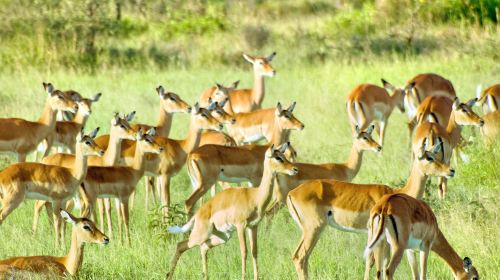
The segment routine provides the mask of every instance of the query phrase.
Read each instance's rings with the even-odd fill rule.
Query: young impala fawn
[[[0,197],[1,201],[0,218],[0,224],[4,221],[11,212],[16,209],[25,198],[32,199],[40,199],[52,202],[53,209],[61,209],[64,204],[74,196],[77,189],[85,178],[87,171],[87,157],[90,155],[103,155],[105,151],[93,141],[98,131],[98,127],[88,135],[79,134],[76,146],[76,152],[74,164],[70,169],[64,167],[39,163],[19,163],[11,165],[5,169],[0,174]],[[60,242],[60,215],[53,213],[56,236],[56,244]]]
[[[479,116],[473,112],[471,108],[474,104],[476,99],[472,99],[466,103],[460,103],[459,99],[455,98],[453,102],[448,122],[446,126],[442,126],[436,123],[424,122],[420,123],[416,130],[415,136],[412,142],[412,146],[413,156],[419,153],[422,143],[429,140],[434,142],[437,138],[444,146],[442,149],[441,160],[449,164],[452,155],[452,151],[459,152],[457,149],[462,139],[461,134],[461,126],[466,125],[474,125],[480,127],[484,125],[484,121]],[[447,178],[440,178],[438,183],[439,187],[439,197],[443,199],[445,198],[447,186]],[[444,100],[448,99],[444,97],[442,98],[437,98],[437,100]],[[442,108],[446,106],[443,102],[440,107]],[[436,110],[434,116],[439,115]]]
[[[265,93],[264,77],[275,77],[276,72],[272,67],[270,63],[276,54],[276,52],[274,52],[266,57],[253,57],[243,53],[243,58],[253,65],[254,79],[254,85],[252,89],[244,89],[236,90],[235,88],[228,93],[230,100],[224,109],[230,113],[247,113],[261,108]],[[213,94],[210,96],[213,91],[208,90],[203,93],[200,99],[202,100],[202,104],[205,104],[205,100],[212,96],[213,98]]]
[[[77,100],[78,109],[75,116],[71,121],[57,121],[56,124],[55,131],[49,134],[45,141],[45,148],[43,156],[44,157],[48,156],[49,153],[54,144],[65,147],[73,154],[75,153],[76,139],[77,134],[84,128],[87,121],[91,113],[91,108],[93,103],[98,101],[102,94],[98,93],[91,98],[81,98]]]
[[[36,256],[14,257],[0,261],[0,267],[4,267],[8,271],[0,272],[0,276],[10,276],[12,280],[16,275],[22,276],[22,273],[32,273],[42,275],[46,277],[67,277],[76,276],[80,267],[83,262],[84,247],[85,243],[93,243],[107,245],[110,239],[98,229],[93,222],[85,218],[77,218],[64,210],[60,210],[60,214],[64,220],[73,226],[71,246],[67,255],[62,257],[46,256]]]
[[[117,164],[119,159],[121,148],[121,143],[123,139],[136,140],[136,131],[132,129],[129,123],[135,114],[135,111],[121,117],[116,113],[111,121],[109,143],[107,148],[102,157],[96,156],[90,156],[87,160],[89,166],[113,166]],[[75,155],[69,154],[59,153],[43,158],[42,163],[51,165],[55,165],[70,168],[74,165],[75,159]],[[51,205],[48,201],[42,200],[38,200],[35,204],[33,224],[33,233],[36,233],[41,209],[44,205],[50,218],[52,215],[52,210]],[[103,218],[102,205],[100,205],[100,227],[103,228]],[[106,201],[106,208],[109,208],[109,201]]]
[[[412,170],[406,186],[399,189],[394,189],[385,185],[375,184],[356,184],[332,180],[314,180],[308,181],[290,191],[287,197],[287,204],[290,214],[299,226],[302,232],[302,236],[298,246],[292,257],[299,279],[308,279],[308,260],[321,234],[327,225],[344,231],[355,232],[365,231],[371,207],[384,195],[392,193],[404,193],[419,199],[423,197],[426,180],[428,176],[454,176],[455,171],[442,161],[437,160],[436,156],[440,149],[440,142],[428,151],[426,150],[427,142],[422,145],[420,155],[414,160]],[[369,272],[369,267],[366,268],[365,277]]]
[[[42,83],[48,95],[46,100],[44,109],[38,121],[29,121],[18,118],[0,118],[0,152],[11,152],[16,153],[18,162],[24,162],[28,153],[35,151],[40,142],[46,138],[51,133],[55,132],[56,120],[56,115],[58,110],[76,112],[78,107],[74,100],[65,96],[60,90],[56,90],[51,83]]]
[[[468,256],[462,260],[448,242],[439,228],[433,211],[426,203],[402,193],[384,195],[371,209],[368,225],[368,244],[365,251],[365,256],[373,252],[378,255],[374,258],[379,260],[382,265],[385,259],[389,262],[384,274],[386,278],[391,280],[406,250],[413,274],[413,279],[426,279],[428,254],[430,250],[438,254],[449,266],[457,280],[479,280],[479,275]],[[380,254],[381,250],[374,250],[374,247],[384,247],[387,241],[391,252],[390,261],[384,254]],[[420,251],[420,278],[418,271],[416,258],[413,251]],[[382,272],[377,271],[377,279],[381,279]]]
[[[393,110],[396,106],[404,113],[404,103],[403,103],[405,92],[412,89],[413,84],[408,85],[407,87],[403,89],[397,88],[382,78],[382,82],[385,88],[370,84],[363,84],[359,85],[352,90],[347,97],[347,110],[352,129],[353,135],[355,134],[355,127],[358,126],[362,130],[367,129],[371,123],[375,123],[378,127],[379,139],[380,144],[382,147],[384,138],[386,125]],[[388,94],[388,91],[392,92],[392,96]]]
[[[500,105],[500,84],[494,84],[483,91],[481,86],[480,84],[477,88],[477,105],[482,107],[483,111],[485,114],[497,111]]]
[[[283,153],[287,147],[287,142],[278,149],[274,149],[274,144],[267,150],[264,159],[264,171],[259,188],[231,188],[218,193],[200,208],[187,224],[181,227],[176,226],[168,228],[171,233],[184,233],[192,229],[189,238],[177,244],[176,252],[172,260],[170,269],[166,278],[171,279],[180,256],[186,251],[196,246],[200,246],[203,265],[203,278],[208,279],[207,253],[210,248],[227,242],[235,228],[239,238],[242,266],[242,279],[245,279],[247,249],[246,245],[245,230],[248,230],[253,261],[254,279],[258,279],[257,254],[257,228],[271,199],[273,188],[273,180],[278,173],[285,174],[292,176],[298,172],[297,168],[287,160]]]
[[[117,202],[118,225],[120,238],[122,241],[122,222],[125,228],[125,238],[130,245],[129,226],[129,197],[134,191],[138,182],[144,174],[144,158],[147,153],[158,154],[163,151],[163,147],[158,144],[154,139],[155,133],[155,128],[151,128],[148,132],[143,133],[141,128],[137,133],[137,141],[133,161],[130,166],[90,166],[84,181],[84,185],[80,190],[81,197],[85,201],[84,216],[87,216],[93,213],[93,207],[97,198],[115,198]],[[108,212],[108,228],[111,233],[111,220]]]
[[[286,109],[282,108],[281,103],[278,102],[276,108],[261,109],[248,113],[239,113],[234,115],[236,122],[235,124],[227,126],[228,134],[235,140],[238,145],[245,143],[252,143],[264,139],[270,143],[277,143],[273,138],[276,132],[279,131],[274,128],[278,126],[281,130],[290,129],[300,130],[304,129],[304,124],[297,120],[293,113],[295,102]]]

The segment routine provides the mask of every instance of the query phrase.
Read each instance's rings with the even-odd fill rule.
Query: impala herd
[[[44,206],[53,220],[56,244],[64,241],[62,218],[73,226],[70,252],[64,257],[40,256],[12,258],[0,261],[0,277],[21,273],[53,273],[63,276],[74,276],[83,262],[83,243],[108,244],[109,238],[98,229],[94,223],[98,217],[102,229],[106,216],[108,237],[113,235],[110,197],[115,199],[119,238],[130,244],[129,212],[134,199],[135,188],[141,178],[145,176],[146,206],[159,195],[161,205],[170,206],[170,181],[186,164],[193,191],[184,203],[189,219],[185,225],[168,227],[170,234],[190,232],[188,238],[178,243],[166,279],[172,279],[179,258],[187,249],[200,246],[204,279],[208,277],[207,253],[210,248],[226,243],[235,229],[240,243],[242,278],[246,278],[246,234],[250,240],[254,279],[258,278],[257,237],[259,221],[274,208],[286,205],[303,234],[292,258],[299,279],[308,279],[308,260],[321,234],[327,225],[348,232],[368,232],[364,279],[369,279],[371,267],[376,266],[376,279],[391,279],[405,251],[409,261],[414,279],[426,279],[426,263],[429,251],[434,251],[448,264],[456,279],[480,279],[469,257],[461,259],[439,229],[433,210],[422,200],[428,176],[439,177],[439,198],[445,199],[447,182],[456,172],[449,166],[452,154],[463,156],[461,128],[466,125],[479,127],[486,142],[491,144],[498,138],[500,125],[499,101],[500,83],[483,90],[478,86],[477,97],[464,103],[460,102],[450,81],[436,74],[418,74],[403,87],[397,87],[382,79],[382,87],[371,84],[359,84],[347,96],[346,108],[352,131],[352,147],[346,162],[318,164],[295,162],[296,152],[289,141],[291,130],[304,130],[304,124],[294,116],[295,102],[286,107],[279,103],[273,108],[261,108],[265,93],[264,77],[274,77],[276,73],[270,63],[277,53],[264,57],[242,56],[253,66],[254,88],[238,89],[238,81],[229,86],[218,84],[204,91],[198,103],[191,107],[178,95],[159,86],[156,90],[161,105],[157,126],[131,123],[136,112],[111,116],[110,134],[97,137],[99,127],[85,135],[84,127],[92,111],[92,103],[100,101],[101,93],[86,99],[74,90],[60,91],[50,83],[42,83],[47,96],[43,113],[37,122],[12,117],[0,119],[0,151],[17,153],[18,162],[0,171],[0,225],[26,199],[36,199],[33,232],[37,227],[40,213]],[[412,167],[406,185],[400,188],[377,184],[351,184],[361,167],[363,154],[366,151],[381,152],[389,118],[395,107],[408,114],[408,126],[411,139]],[[185,140],[169,139],[174,114],[190,114],[190,124]],[[38,151],[44,152],[40,162],[26,162],[26,154]],[[197,203],[211,188],[213,197],[196,208]],[[76,206],[81,207],[82,218],[77,218],[68,212]],[[473,105],[479,105],[485,114],[481,119],[472,109]],[[248,182],[251,187],[234,188],[227,184]],[[216,182],[222,183],[223,191],[215,193]],[[420,272],[415,257],[416,251],[420,251]],[[373,131],[378,132],[378,142],[372,138]],[[53,147],[58,147],[59,153],[49,154]],[[166,206],[163,215],[170,215]],[[255,144],[263,139],[266,144]]]

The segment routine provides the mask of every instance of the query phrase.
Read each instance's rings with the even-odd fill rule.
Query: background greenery
[[[351,143],[344,97],[356,84],[367,82],[378,84],[381,76],[399,86],[417,73],[435,72],[451,79],[461,99],[475,96],[475,85],[499,83],[500,70],[499,0],[396,1],[392,0],[364,1],[160,1],[156,0],[74,1],[57,0],[15,1],[0,0],[0,85],[0,116],[37,119],[44,100],[41,81],[50,81],[61,89],[74,89],[86,96],[102,91],[104,97],[95,105],[88,128],[99,126],[107,132],[113,112],[137,111],[137,121],[155,123],[159,98],[153,88],[160,84],[178,93],[190,103],[194,103],[202,92],[216,81],[226,83],[240,79],[242,87],[252,87],[251,67],[241,58],[242,51],[257,55],[278,51],[273,63],[278,75],[267,80],[264,107],[274,106],[278,100],[285,103],[297,101],[296,114],[306,125],[306,130],[292,134],[292,140],[299,153],[299,160],[306,162],[340,162],[346,159]],[[471,158],[470,164],[456,163],[457,177],[450,181],[449,195],[445,201],[438,201],[434,179],[424,198],[433,206],[443,231],[460,255],[471,257],[484,279],[496,279],[500,273],[500,255],[498,198],[500,194],[499,146],[487,148],[477,138],[467,151]],[[163,237],[162,229],[148,227],[155,215],[147,215],[143,205],[143,185],[141,181],[132,215],[132,246],[128,247],[113,239],[108,247],[88,246],[79,279],[162,279],[180,236]],[[327,229],[309,261],[312,279],[359,279],[364,269],[362,254],[366,236]],[[290,259],[301,233],[284,208],[273,219],[264,221],[259,232],[259,262],[262,279],[295,279],[295,272]],[[395,111],[388,128],[387,141],[382,154],[367,153],[362,168],[355,182],[388,184],[396,187],[404,184],[409,174],[409,151],[407,147],[406,116]],[[32,201],[26,201],[0,227],[0,258],[16,255],[63,254],[67,250],[55,248],[52,231],[46,218],[42,218],[41,232],[31,235]],[[226,245],[212,250],[209,256],[209,272],[212,279],[237,279],[241,276],[238,241],[234,238]],[[176,279],[201,279],[201,263],[198,250],[194,249],[184,255],[176,271]],[[172,182],[173,202],[180,203],[189,195],[191,187],[186,172],[182,171]],[[431,253],[429,279],[451,279],[451,273],[443,262]],[[187,131],[188,116],[179,114],[174,121],[172,138],[183,138]],[[410,272],[405,260],[398,269],[396,279],[408,279]],[[1,155],[2,168],[13,162],[13,156]],[[471,129],[465,129],[467,139]]]

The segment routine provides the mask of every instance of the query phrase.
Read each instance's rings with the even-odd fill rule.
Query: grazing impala
[[[384,254],[379,254],[384,249],[374,250],[374,247],[384,247],[386,242],[390,245],[391,256],[387,268],[384,273],[386,278],[391,280],[406,250],[413,274],[413,279],[426,279],[428,254],[430,250],[438,254],[449,266],[457,280],[479,280],[478,273],[468,256],[462,260],[448,242],[439,228],[433,211],[426,203],[402,193],[383,196],[371,209],[368,227],[368,244],[364,255],[368,255],[373,252],[380,261],[380,265],[384,263]],[[418,272],[417,263],[413,250],[420,252],[420,278]],[[381,267],[377,267],[377,279],[381,279]]]
[[[120,240],[122,240],[122,222],[125,228],[125,235],[128,243],[130,244],[129,227],[129,197],[134,191],[138,182],[144,174],[145,153],[159,154],[164,148],[154,141],[155,131],[154,127],[144,134],[140,128],[137,134],[137,143],[135,146],[136,150],[134,154],[133,163],[129,166],[90,166],[84,181],[84,187],[80,189],[80,196],[84,199],[86,206],[83,212],[85,217],[93,212],[93,207],[97,198],[107,198],[112,197],[117,199],[117,204],[121,207],[117,209]],[[110,216],[108,212],[108,224]]]
[[[287,205],[291,215],[299,226],[302,232],[301,240],[292,257],[299,279],[308,279],[308,259],[322,232],[327,225],[345,231],[355,232],[365,231],[371,207],[384,195],[392,193],[404,193],[419,199],[423,196],[426,181],[428,176],[454,176],[454,170],[444,163],[436,159],[436,154],[440,151],[441,142],[434,146],[430,151],[426,151],[427,141],[422,146],[420,154],[414,161],[411,173],[406,186],[400,189],[394,189],[385,185],[371,184],[356,184],[332,180],[311,180],[290,191],[287,197]],[[368,267],[366,273],[370,272]]]
[[[481,106],[482,107],[485,114],[497,111],[500,105],[500,84],[495,84],[482,91],[481,86],[477,86],[477,96],[478,100],[477,105]]]
[[[136,140],[136,131],[132,129],[129,123],[135,114],[135,111],[126,115],[122,118],[116,113],[111,121],[109,143],[107,148],[102,157],[94,156],[88,157],[87,161],[89,166],[112,166],[117,164],[119,159],[121,148],[121,143],[123,139]],[[74,165],[75,159],[75,155],[70,154],[58,153],[44,158],[42,163],[51,165],[55,165],[70,168]],[[38,200],[35,204],[34,218],[33,223],[33,232],[36,233],[40,212],[43,206],[46,206],[50,218],[52,211],[50,203],[44,200]],[[103,228],[103,212],[100,210],[100,227]],[[111,228],[110,224],[110,216],[108,222],[108,229]],[[105,207],[110,207],[107,203]],[[111,235],[111,230],[110,231],[110,237]]]
[[[67,168],[53,165],[47,165],[39,163],[19,163],[11,165],[5,169],[0,174],[0,196],[2,208],[0,210],[0,224],[4,221],[11,212],[16,209],[25,198],[32,199],[42,199],[52,202],[53,209],[60,209],[69,200],[73,197],[77,189],[85,178],[87,171],[87,157],[90,155],[98,155],[102,156],[104,152],[93,140],[98,132],[97,128],[88,135],[79,134],[76,146],[76,152],[74,164],[71,168]],[[60,216],[57,214],[53,214],[56,236],[56,243],[60,242]]]
[[[413,84],[408,85],[405,89],[397,88],[382,78],[382,82],[385,88],[370,84],[363,84],[359,85],[352,90],[347,97],[347,110],[351,125],[353,134],[355,134],[355,127],[358,126],[362,130],[366,130],[373,121],[378,126],[379,140],[380,145],[383,145],[386,125],[389,117],[396,106],[404,113],[404,107],[403,103],[405,91],[411,90]],[[392,92],[392,96],[388,94],[388,91]]]
[[[76,137],[83,127],[84,128],[88,118],[91,112],[92,103],[97,102],[100,98],[102,94],[98,93],[91,98],[80,98],[77,102],[78,108],[77,112],[72,121],[57,121],[56,124],[55,130],[52,134],[51,132],[46,139],[46,148],[43,157],[46,157],[49,153],[51,149],[54,144],[64,146],[73,154],[75,153],[76,141]]]
[[[164,137],[168,137],[170,132],[172,123],[173,115],[176,113],[188,113],[191,111],[191,107],[175,93],[166,91],[161,84],[156,90],[160,98],[160,109],[158,121],[155,127],[157,135]],[[109,142],[109,135],[103,135],[95,139],[96,143],[106,148]],[[145,131],[153,127],[153,126],[145,124],[133,124],[132,128],[137,131],[140,127]],[[128,147],[132,150],[135,150],[135,147],[130,147],[134,145],[133,139],[128,141],[124,141],[123,146]]]
[[[235,140],[237,144],[256,142],[263,139],[270,143],[282,143],[285,141],[276,138],[275,134],[280,134],[282,130],[289,130],[291,129],[300,130],[304,129],[304,125],[292,114],[296,103],[295,102],[286,109],[283,109],[279,101],[276,108],[261,109],[248,113],[239,113],[234,115],[236,122],[235,124],[227,126],[228,134]],[[275,127],[281,128],[276,130]]]
[[[39,143],[46,138],[49,134],[54,132],[56,124],[56,115],[58,110],[63,111],[70,111],[74,113],[77,111],[78,107],[74,100],[65,96],[61,91],[55,89],[51,83],[42,83],[48,95],[46,101],[44,109],[41,116],[38,121],[33,122],[18,118],[4,118],[0,119],[0,152],[12,152],[17,154],[18,162],[24,162],[28,153],[35,151]]]
[[[251,182],[252,186],[257,186],[260,182],[261,177],[263,170],[262,161],[268,146],[259,146],[253,145],[233,147],[222,147],[213,145],[208,146],[202,146],[189,155],[188,160],[188,173],[192,182],[194,191],[186,201],[185,204],[187,212],[190,214],[195,204],[208,190],[217,180],[238,183],[245,181]],[[381,151],[381,146],[370,137],[374,127],[371,125],[367,132],[358,131],[355,137],[353,137],[353,144],[349,158],[345,164],[317,164],[295,163],[299,169],[299,173],[295,176],[291,177],[278,175],[276,179],[279,188],[275,188],[275,202],[284,202],[284,198],[290,190],[307,180],[314,179],[335,179],[345,181],[351,181],[359,171],[361,165],[363,150]]]
[[[226,104],[225,111],[232,113],[247,113],[261,108],[265,93],[264,77],[275,77],[276,72],[272,67],[270,63],[276,54],[276,51],[266,57],[253,57],[243,53],[243,58],[253,65],[254,79],[254,85],[252,89],[242,89],[229,91],[230,102]],[[209,89],[202,94],[201,100],[208,100],[210,92],[215,92]]]
[[[418,154],[421,146],[424,141],[433,141],[437,138],[444,146],[442,150],[441,160],[447,163],[450,162],[452,151],[457,149],[461,139],[461,126],[466,125],[475,125],[480,127],[484,125],[484,121],[479,116],[473,112],[471,108],[477,99],[473,99],[465,103],[461,103],[457,97],[453,102],[451,112],[446,128],[436,123],[424,122],[417,127],[415,136],[412,142],[413,155]],[[447,183],[447,178],[440,178],[438,183],[439,187],[439,197],[444,199],[446,193]],[[440,107],[445,107],[444,102]],[[440,100],[444,100],[447,98],[443,98]],[[430,138],[431,132],[433,136]],[[439,114],[435,114],[436,117]]]
[[[203,278],[208,279],[207,253],[210,248],[226,243],[230,237],[232,231],[237,230],[240,246],[242,266],[242,279],[245,279],[247,249],[246,245],[245,230],[248,230],[253,261],[254,279],[258,279],[257,254],[257,230],[258,224],[264,215],[267,206],[270,202],[273,190],[273,180],[278,173],[286,174],[293,176],[298,172],[297,168],[287,160],[283,153],[287,147],[287,142],[275,151],[274,144],[266,151],[264,161],[264,171],[259,188],[233,188],[227,189],[217,194],[200,208],[187,224],[181,227],[176,226],[168,228],[171,233],[184,233],[192,229],[189,238],[177,244],[176,252],[172,260],[170,269],[166,278],[171,279],[180,256],[186,251],[196,246],[200,246],[203,265]]]
[[[109,243],[109,238],[98,229],[93,222],[85,218],[77,218],[62,209],[60,213],[64,220],[73,225],[71,246],[67,255],[62,257],[46,256],[36,256],[14,257],[0,261],[0,267],[6,268],[6,271],[0,272],[0,276],[8,276],[13,278],[19,274],[19,276],[27,272],[52,278],[56,276],[61,277],[76,276],[80,267],[83,262],[83,253],[85,243],[94,243],[106,245]]]

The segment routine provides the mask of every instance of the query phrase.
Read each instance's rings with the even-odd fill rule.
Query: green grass
[[[278,72],[277,77],[267,80],[265,107],[274,106],[278,100],[286,104],[297,100],[296,116],[306,124],[306,130],[292,134],[292,141],[299,153],[299,162],[340,162],[346,159],[351,143],[347,117],[345,110],[345,96],[357,83],[368,82],[379,84],[381,76],[394,84],[401,85],[415,74],[425,72],[438,72],[453,81],[460,98],[474,97],[476,83],[491,84],[498,81],[499,63],[492,60],[466,56],[434,57],[382,60],[348,64],[332,61],[320,66],[297,66],[286,70],[279,62],[291,60],[294,56],[278,49],[278,55],[273,63]],[[157,122],[158,98],[154,88],[160,84],[178,93],[190,103],[194,103],[202,91],[216,81],[226,83],[241,79],[240,85],[248,88],[251,84],[250,68],[226,68],[208,67],[204,69],[153,71],[117,70],[101,71],[93,75],[64,71],[46,72],[30,71],[2,74],[0,78],[0,116],[37,119],[45,98],[41,85],[41,81],[50,81],[58,88],[79,90],[85,97],[100,91],[104,96],[95,105],[87,130],[99,125],[105,133],[114,112],[138,111],[136,121],[151,123]],[[425,198],[435,211],[444,234],[460,255],[470,257],[484,279],[494,279],[500,275],[500,229],[498,203],[500,180],[498,171],[499,147],[488,149],[478,140],[466,150],[471,158],[470,164],[456,164],[457,177],[449,181],[449,191],[446,201],[437,201],[437,186],[430,184]],[[113,239],[108,247],[90,245],[86,247],[84,262],[78,278],[85,279],[163,279],[177,243],[183,236],[173,236],[167,240],[158,239],[154,230],[148,228],[149,217],[144,209],[144,187],[141,181],[131,215],[132,246],[128,247]],[[364,264],[362,256],[366,235],[341,232],[334,229],[326,229],[310,259],[311,279],[359,279],[363,276]],[[284,207],[272,220],[264,219],[259,230],[259,254],[260,274],[262,279],[295,279],[296,275],[290,258],[300,236],[300,231]],[[405,116],[395,110],[388,125],[386,143],[382,154],[367,153],[355,183],[381,183],[400,186],[407,180],[410,165]],[[42,216],[40,231],[34,237],[31,233],[33,201],[25,201],[0,227],[0,258],[23,255],[62,255],[67,250],[54,247],[53,229],[48,225],[46,215]],[[209,254],[209,274],[212,279],[240,279],[240,256],[237,239],[233,237],[228,244],[213,249]],[[196,247],[182,256],[175,273],[175,279],[201,279],[201,259]],[[187,175],[184,170],[172,180],[173,203],[181,203],[187,197],[191,189]],[[428,272],[429,279],[452,279],[451,273],[443,261],[431,253]],[[180,138],[186,135],[188,115],[175,116],[172,138]],[[410,274],[408,263],[404,260],[396,272],[396,279],[408,279]],[[4,167],[13,161],[13,157],[2,155],[1,162]],[[247,264],[248,279],[252,273],[250,260]]]

